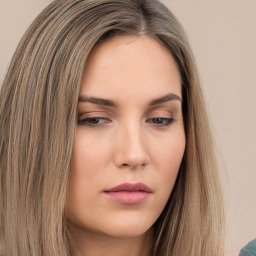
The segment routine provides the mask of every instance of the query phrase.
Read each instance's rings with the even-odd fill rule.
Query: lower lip
[[[117,191],[115,192],[104,192],[105,195],[111,199],[119,203],[124,204],[138,204],[142,202],[148,198],[151,193],[143,191]]]

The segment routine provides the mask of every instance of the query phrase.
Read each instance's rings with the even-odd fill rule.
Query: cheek
[[[94,198],[92,195],[92,191],[99,192],[101,188],[100,185],[102,182],[102,172],[105,168],[106,163],[109,158],[108,154],[109,150],[107,150],[108,145],[101,143],[95,143],[96,139],[97,138],[86,136],[78,130],[76,136],[70,170],[68,182],[68,187],[66,205],[66,217],[73,218],[70,216],[78,215],[79,211],[83,212],[84,205],[87,204],[93,203]]]
[[[170,170],[169,173],[169,175],[174,175],[178,173],[183,157],[185,149],[185,142],[183,142],[179,144],[170,145],[172,146],[168,149],[170,150],[166,150],[166,154],[163,154],[163,158],[168,159],[166,162],[166,168],[168,173],[168,169]]]
[[[168,174],[172,175],[173,172],[178,172],[184,153],[185,149],[185,135],[183,132],[179,132],[174,136],[167,137],[159,143],[157,144],[158,146],[154,148],[154,153],[152,152],[151,154],[155,155],[154,162],[155,160],[156,165],[161,166],[161,168],[160,169],[164,171],[168,176]]]
[[[161,197],[168,199],[170,195],[176,180],[180,167],[183,157],[185,149],[185,136],[182,132],[177,134],[177,136],[170,137],[163,140],[160,146],[154,149],[154,153],[155,177],[153,178],[157,179],[161,187],[162,187],[161,192]]]
[[[107,141],[101,140],[94,136],[87,136],[85,132],[78,130],[77,133],[74,148],[72,161],[71,166],[71,174],[84,177],[85,178],[80,180],[86,181],[91,180],[98,174],[99,170],[104,170],[110,158],[110,145]]]

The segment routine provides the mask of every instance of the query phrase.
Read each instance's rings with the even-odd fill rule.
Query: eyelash
[[[152,121],[148,123],[152,123],[156,126],[168,126],[172,124],[175,120],[172,118],[156,117],[155,118],[151,118],[148,120],[152,120]],[[155,123],[151,122],[154,120],[158,122],[161,120],[161,121],[165,123],[163,124]]]
[[[85,125],[88,126],[100,126],[105,124],[105,122],[102,124],[94,123],[90,123],[90,121],[104,120],[106,121],[108,122],[107,123],[111,121],[107,121],[108,120],[106,118],[98,117],[89,117],[82,120],[79,120],[79,124]]]
[[[89,117],[78,121],[79,124],[91,127],[99,127],[105,125],[105,124],[111,122],[105,118],[101,117]],[[168,126],[172,124],[175,120],[176,119],[170,118],[159,117],[155,117],[147,120],[148,123],[152,123],[154,125],[160,127]],[[99,123],[100,121],[104,121],[104,120],[106,121],[100,124]],[[155,121],[156,123],[153,122]]]

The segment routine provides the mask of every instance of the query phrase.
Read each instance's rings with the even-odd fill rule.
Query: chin
[[[117,218],[113,216],[112,217],[109,221],[107,219],[105,226],[104,224],[100,227],[97,228],[103,233],[113,237],[126,238],[138,237],[143,235],[145,234],[152,229],[152,227],[155,221],[155,219],[147,218],[145,215],[144,217],[140,216],[133,216],[132,215],[127,218]]]
[[[135,226],[126,226],[112,227],[111,230],[107,231],[104,233],[112,237],[121,238],[136,238],[144,235],[152,229],[152,227],[144,227],[137,225],[133,225]]]

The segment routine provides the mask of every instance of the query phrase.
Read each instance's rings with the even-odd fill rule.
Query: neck
[[[70,234],[70,248],[71,256],[111,256],[115,255],[122,256],[150,256],[153,242],[153,230],[152,228],[142,235],[137,237],[115,237],[104,234],[92,232],[83,229],[72,227],[69,232]]]

